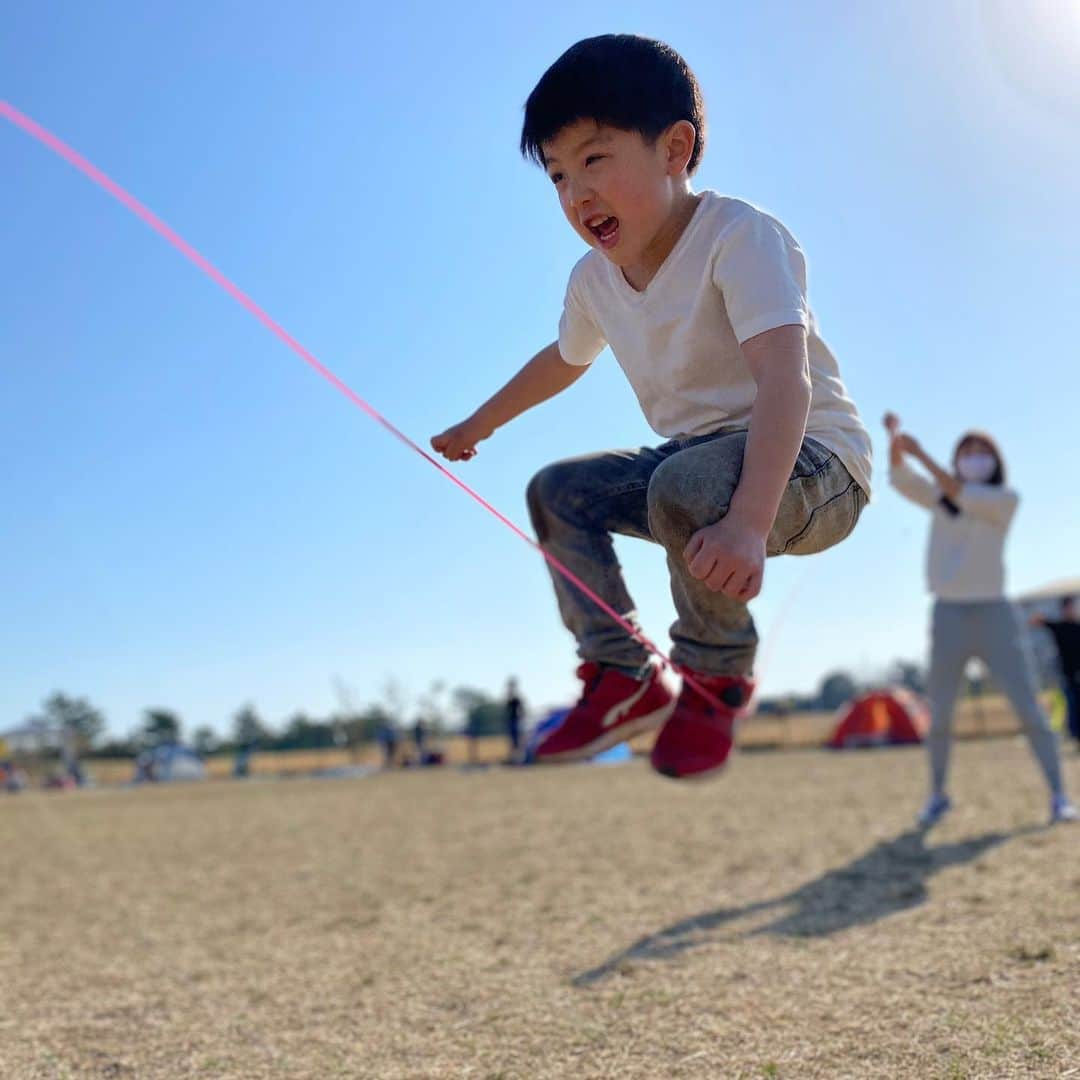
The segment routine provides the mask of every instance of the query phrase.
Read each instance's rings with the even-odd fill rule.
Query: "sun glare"
[[[1080,0],[981,0],[980,11],[989,51],[1001,75],[1032,105],[1041,110],[1056,113],[1080,114]]]

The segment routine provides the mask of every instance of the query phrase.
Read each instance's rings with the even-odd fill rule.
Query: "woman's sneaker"
[[[541,763],[559,763],[584,760],[631,738],[659,727],[671,713],[674,698],[655,667],[650,667],[648,677],[638,680],[616,669],[587,661],[578,667],[577,673],[584,683],[581,698],[560,725],[537,746],[534,757]]]
[[[1052,798],[1050,824],[1067,823],[1074,823],[1080,820],[1080,811],[1063,795],[1059,795]]]
[[[917,824],[923,828],[930,828],[942,819],[952,808],[951,800],[945,794],[935,794],[930,797],[917,817]]]
[[[672,779],[698,779],[718,774],[726,764],[733,745],[735,721],[747,713],[753,692],[753,682],[741,676],[712,676],[688,671],[689,676],[715,700],[709,701],[693,686],[685,680],[674,712],[659,734],[651,754],[651,766],[659,773]]]

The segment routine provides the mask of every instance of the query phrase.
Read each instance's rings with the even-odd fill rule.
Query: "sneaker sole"
[[[674,699],[661,708],[622,725],[612,728],[591,743],[579,748],[555,754],[538,756],[537,760],[538,764],[563,764],[586,760],[615,746],[663,726],[674,710],[676,703]]]
[[[917,828],[925,830],[929,830],[944,820],[951,812],[953,808],[950,807],[933,816],[928,818],[921,815],[918,816],[915,823]]]
[[[731,755],[734,751],[734,745],[729,755],[721,764],[709,769],[687,774],[663,770],[651,764],[654,772],[659,776],[685,784],[692,784],[699,783],[704,784],[717,779],[724,774],[730,763]]]

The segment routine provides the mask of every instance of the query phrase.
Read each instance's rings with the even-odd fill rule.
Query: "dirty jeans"
[[[561,461],[545,467],[530,482],[527,495],[531,519],[540,545],[636,627],[636,613],[615,555],[612,533],[657,542],[665,548],[677,618],[671,628],[673,662],[703,674],[751,674],[758,636],[746,604],[713,591],[691,575],[682,554],[693,533],[724,518],[739,480],[747,437],[746,430],[729,430],[633,450],[609,451]],[[811,438],[805,438],[767,541],[767,555],[820,553],[851,533],[868,498],[835,454]],[[554,569],[552,575],[561,618],[576,639],[580,658],[627,669],[640,668],[648,659],[646,648]]]

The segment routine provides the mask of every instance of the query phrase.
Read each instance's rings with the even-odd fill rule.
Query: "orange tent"
[[[914,695],[903,689],[889,689],[865,694],[853,700],[840,710],[834,730],[826,745],[834,749],[913,744],[921,743],[928,727],[928,717],[925,709]]]

